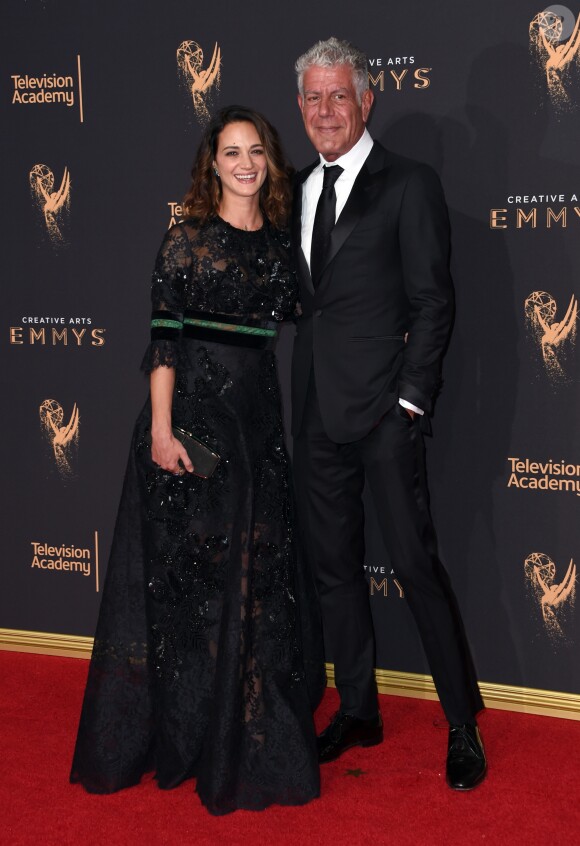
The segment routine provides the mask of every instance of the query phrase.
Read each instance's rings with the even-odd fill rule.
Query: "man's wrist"
[[[421,416],[424,416],[424,411],[406,400],[399,398],[399,404],[405,408],[412,411]]]

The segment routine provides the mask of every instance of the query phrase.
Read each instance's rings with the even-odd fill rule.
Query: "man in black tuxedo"
[[[365,126],[374,99],[369,87],[366,56],[348,43],[333,38],[315,45],[297,61],[299,104],[307,133],[320,158],[298,175],[293,216],[302,313],[298,321],[292,367],[294,457],[297,495],[306,550],[318,582],[326,644],[332,651],[341,706],[318,740],[320,762],[333,760],[353,745],[374,746],[384,739],[374,674],[375,645],[368,586],[364,575],[363,486],[370,486],[386,548],[418,626],[438,694],[450,725],[447,760],[447,782],[460,791],[475,787],[485,776],[486,763],[475,715],[483,706],[456,602],[438,553],[428,502],[422,433],[426,429],[440,379],[440,367],[453,316],[453,292],[449,269],[449,222],[441,184],[431,167],[392,154],[372,140]]]

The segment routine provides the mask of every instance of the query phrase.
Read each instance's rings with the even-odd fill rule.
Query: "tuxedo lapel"
[[[301,278],[303,279],[306,286],[313,295],[314,293],[314,287],[309,266],[301,245],[299,247],[296,258],[299,271]]]
[[[347,201],[331,233],[330,243],[325,262],[325,268],[335,257],[358,222],[368,203],[368,197],[367,193],[369,174],[364,165],[355,181]]]
[[[383,187],[381,172],[389,165],[389,155],[383,147],[375,141],[372,149],[354,183],[347,201],[331,233],[329,248],[325,263],[325,269],[335,257],[359,221],[366,209]],[[314,294],[314,287],[308,263],[301,246],[302,224],[302,194],[304,182],[319,162],[315,162],[299,173],[296,182],[294,196],[292,235],[296,247],[295,252],[299,273],[307,288]],[[319,282],[319,288],[324,284],[324,270]]]
[[[299,276],[310,291],[314,294],[314,288],[309,266],[302,248],[302,196],[304,183],[318,162],[314,162],[312,165],[306,168],[298,175],[295,186],[292,219],[292,239],[295,246],[295,255]]]
[[[380,182],[375,176],[376,172],[381,170],[384,164],[383,149],[375,143],[367,160],[361,169],[354,183],[347,201],[331,233],[330,245],[325,263],[325,267],[333,260],[360,219],[362,215],[381,187]]]

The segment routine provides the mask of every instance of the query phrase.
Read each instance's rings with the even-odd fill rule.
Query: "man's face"
[[[350,65],[337,65],[329,67],[312,66],[305,71],[303,80],[304,96],[298,95],[298,101],[302,114],[307,135],[318,152],[328,161],[334,161],[353,147],[360,138],[363,133],[374,98],[371,90],[364,90],[362,97],[362,103],[358,103]]]

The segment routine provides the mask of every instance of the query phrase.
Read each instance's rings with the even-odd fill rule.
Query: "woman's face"
[[[244,121],[229,124],[224,128],[218,137],[216,154],[214,163],[219,173],[222,189],[222,198],[226,200],[234,197],[251,197],[258,194],[267,176],[267,163],[264,148],[260,140],[257,130],[251,122]]]

